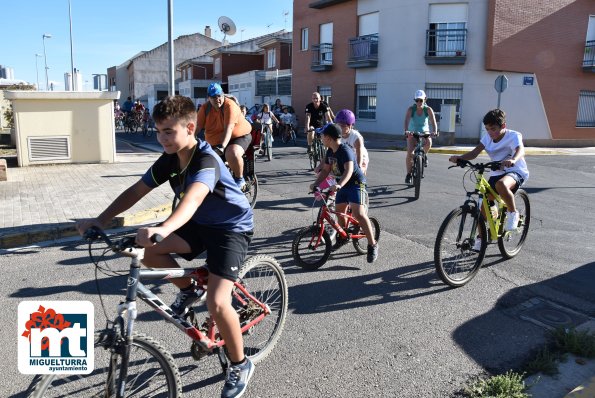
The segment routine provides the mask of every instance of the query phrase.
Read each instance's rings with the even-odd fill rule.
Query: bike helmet
[[[221,86],[217,83],[211,83],[208,87],[207,92],[209,97],[215,97],[213,96],[223,95],[223,90]]]
[[[344,109],[339,111],[336,115],[335,119],[335,123],[340,123],[348,125],[353,125],[355,122],[355,116],[353,112],[347,109]]]

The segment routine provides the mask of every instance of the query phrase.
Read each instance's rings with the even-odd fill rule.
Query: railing
[[[316,71],[323,71],[332,69],[333,59],[333,43],[320,43],[312,46],[312,57],[311,70]]]
[[[291,95],[291,82],[292,76],[290,75],[266,77],[259,77],[257,74],[256,89],[256,95],[259,96],[287,95]]]
[[[457,64],[461,64],[465,62],[466,56],[466,47],[467,29],[428,29],[426,33],[426,63]]]
[[[595,40],[591,40],[586,42],[582,67],[585,70],[595,71]]]
[[[377,66],[378,58],[378,34],[371,34],[349,39],[349,51],[348,66],[356,68],[363,67],[373,67]]]

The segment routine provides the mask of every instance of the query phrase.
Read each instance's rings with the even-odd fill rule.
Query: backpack
[[[240,106],[239,102],[235,96],[230,94],[224,94],[224,98],[227,99],[232,100],[236,105]],[[207,101],[206,105],[205,114],[205,118],[206,118],[212,107],[211,103]],[[221,107],[221,112],[223,116],[223,113],[224,107]]]

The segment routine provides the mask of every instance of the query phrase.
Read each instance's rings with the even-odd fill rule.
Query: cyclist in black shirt
[[[307,105],[305,111],[306,115],[305,128],[305,132],[307,136],[308,149],[308,153],[311,153],[312,149],[312,143],[314,135],[314,129],[324,126],[327,122],[331,123],[333,121],[330,114],[330,109],[326,103],[321,100],[321,95],[317,92],[312,93],[312,102]]]

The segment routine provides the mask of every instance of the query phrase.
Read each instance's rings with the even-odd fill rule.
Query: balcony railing
[[[349,57],[347,63],[349,67],[353,68],[376,67],[378,62],[378,34],[371,34],[349,39]]]
[[[466,47],[467,29],[428,29],[426,33],[426,53],[425,58],[426,64],[464,64],[466,60]]]
[[[311,71],[327,71],[332,69],[333,59],[333,43],[320,43],[312,46],[312,56]]]
[[[595,40],[591,40],[586,42],[584,53],[583,64],[582,63],[583,70],[588,71],[595,72]]]

